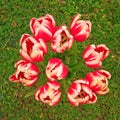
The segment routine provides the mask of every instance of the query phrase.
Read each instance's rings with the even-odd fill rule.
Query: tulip
[[[48,49],[46,43],[41,39],[37,40],[33,37],[28,34],[23,34],[20,41],[20,44],[22,48],[20,49],[20,53],[21,57],[29,62],[39,62],[43,60],[44,59],[44,55],[47,53]]]
[[[89,85],[93,92],[97,93],[95,94],[103,95],[107,94],[109,92],[108,83],[108,79],[112,78],[111,77],[111,75],[108,71],[102,70],[96,70],[96,71],[88,73],[86,76],[87,80],[89,81]]]
[[[51,58],[48,62],[48,64],[46,68],[46,74],[49,80],[51,81],[55,81],[56,79],[60,80],[65,78],[68,74],[68,69],[63,63],[61,59],[57,58]]]
[[[60,88],[60,84],[58,82],[52,81],[54,82],[48,82],[44,85],[40,87],[39,88],[36,92],[35,95],[35,99],[39,101],[43,101],[42,102],[49,105],[50,106],[54,106],[58,104],[60,100],[61,94]]]
[[[9,77],[9,80],[12,82],[20,82],[25,86],[31,86],[37,81],[38,77],[39,71],[36,65],[32,63],[30,63],[24,60],[20,60],[15,63],[16,72]]]
[[[109,52],[109,49],[103,44],[97,45],[96,47],[93,43],[92,45],[89,45],[84,51],[82,56],[84,60],[86,65],[91,68],[98,68],[102,65],[102,61],[104,61],[104,59],[108,56]]]
[[[56,30],[56,23],[52,15],[48,14],[45,15],[47,16],[41,16],[43,17],[36,19],[38,18],[32,18],[30,21],[30,28],[32,32],[35,36],[37,39],[41,38],[45,40],[46,42],[50,41],[53,35]]]
[[[97,98],[94,92],[90,89],[89,84],[89,82],[84,78],[85,79],[81,79],[74,81],[68,90],[67,97],[68,97],[68,101],[69,101],[71,105],[76,106],[83,104],[91,104],[96,102],[97,100]]]
[[[59,27],[53,36],[52,42],[51,43],[51,47],[54,52],[62,53],[66,50],[70,49],[71,48],[74,41],[73,37],[74,36],[70,35],[69,31],[68,31],[66,26],[63,26]]]
[[[85,41],[89,36],[91,31],[91,22],[90,21],[80,20],[79,20],[81,16],[80,14],[76,14],[78,15],[74,16],[71,22],[70,27],[70,31],[76,41],[81,42]]]

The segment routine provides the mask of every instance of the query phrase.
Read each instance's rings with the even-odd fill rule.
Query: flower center
[[[102,79],[98,80],[97,84],[103,88],[105,87],[107,83],[106,84],[106,80],[103,79],[101,80]]]
[[[49,96],[45,97],[47,98],[44,98],[45,102],[47,100],[51,100]]]
[[[25,73],[20,71],[20,73],[18,75],[18,79],[25,78],[24,74]]]
[[[81,97],[79,98],[84,98],[86,95],[87,94],[83,91],[81,91],[79,95]]]
[[[76,99],[85,98],[87,94],[83,91],[82,91],[77,95]]]
[[[64,33],[62,33],[61,36],[60,47],[65,43],[69,41],[67,35]]]

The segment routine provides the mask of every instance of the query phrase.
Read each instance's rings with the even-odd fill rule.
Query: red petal
[[[101,44],[95,47],[97,48],[95,50],[100,53],[101,52],[103,52],[102,59],[102,61],[107,57],[110,51],[108,50],[110,49],[105,46],[107,45]]]
[[[50,67],[54,67],[53,68],[57,66],[62,63],[62,60],[58,58],[52,58],[48,61],[48,65],[46,66]]]
[[[97,97],[94,92],[93,94],[92,92],[92,99],[91,97],[87,103],[90,104],[92,104],[96,102],[97,101]]]
[[[51,30],[50,32],[45,26],[40,25],[40,27],[38,27],[34,30],[36,30],[35,32],[35,36],[38,40],[39,39],[41,38],[47,42],[51,40],[52,36]]]
[[[79,104],[73,97],[73,96],[68,93],[67,95],[69,103],[73,106],[78,106]]]
[[[87,39],[86,33],[83,34],[75,36],[74,37],[75,40],[79,42],[82,42]]]
[[[85,63],[87,67],[88,66],[90,68],[99,68],[102,64],[102,62],[100,61],[91,61],[93,62],[89,61],[90,62],[86,61]]]
[[[33,62],[33,61],[30,57],[25,51],[21,49],[20,52],[20,56],[25,60],[29,62]]]
[[[36,72],[35,75],[38,75],[39,71],[38,67],[34,64],[32,63],[29,68],[29,70],[33,70],[32,71]]]
[[[107,87],[106,89],[97,91],[95,92],[100,95],[104,95],[108,93],[109,92],[109,88]]]
[[[39,43],[38,46],[40,50],[42,50],[45,55],[48,51],[48,49],[47,45],[43,39],[39,39]]]
[[[78,15],[75,15],[72,19],[70,26],[71,29],[80,18],[82,16],[80,14],[76,14]]]
[[[37,19],[36,18],[32,18],[30,21],[30,28],[33,34],[35,34],[34,25]]]
[[[51,81],[47,82],[48,86],[55,89],[56,90],[58,90],[60,87],[60,83],[59,83],[55,81]]]
[[[38,79],[38,77],[35,77],[35,78],[31,80],[27,79],[23,79],[21,82],[24,86],[32,86],[34,83],[35,85],[35,83]]]
[[[69,87],[68,92],[68,93],[74,97],[76,97],[80,91],[81,89],[81,85],[77,83],[71,83],[73,84]]]
[[[61,91],[57,92],[56,96],[54,96],[54,97],[49,105],[52,106],[53,106],[57,105],[60,101],[61,96],[61,92],[59,92]]]
[[[31,36],[28,34],[23,34],[20,40],[20,44],[21,46],[23,42],[29,37]]]
[[[33,48],[33,51],[32,49],[30,56],[31,58],[34,62],[38,62],[43,61],[44,58],[43,51],[42,51],[37,48]]]
[[[68,74],[68,68],[65,66],[63,66],[63,70],[61,75],[57,77],[59,78],[57,79],[64,79]]]
[[[108,79],[112,78],[111,77],[111,74],[109,72],[105,70],[101,70],[103,76],[104,76]]]
[[[35,98],[36,100],[40,100],[40,97],[41,91],[43,88],[43,86],[40,86],[36,92],[35,94]]]
[[[15,73],[9,77],[9,80],[12,82],[19,82],[21,81],[16,78],[16,74]]]
[[[83,59],[88,58],[90,54],[94,52],[95,46],[94,44],[87,46],[83,52],[83,53],[82,55]]]

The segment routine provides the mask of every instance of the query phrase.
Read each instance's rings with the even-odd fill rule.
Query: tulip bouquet
[[[79,79],[72,78],[72,82],[68,80],[70,80],[70,73],[74,74],[80,65],[80,61],[77,61],[76,57],[77,53],[77,43],[85,41],[89,37],[91,30],[91,22],[86,20],[80,20],[81,15],[79,14],[75,15],[72,19],[69,28],[64,25],[57,27],[53,16],[48,14],[39,18],[32,18],[30,21],[30,28],[33,35],[27,34],[23,34],[20,40],[20,47],[21,45],[20,54],[23,60],[18,60],[15,64],[16,70],[14,74],[10,75],[9,80],[12,82],[19,82],[26,86],[33,86],[37,81],[39,84],[39,75],[44,74],[46,75],[47,80],[46,84],[39,86],[34,94],[35,94],[35,99],[51,106],[55,106],[59,103],[62,94],[61,89],[61,85],[58,81],[63,79],[69,81],[69,87],[67,90],[67,96],[68,100],[71,105],[76,106],[83,104],[91,104],[97,101],[97,95],[106,95],[109,91],[108,85],[108,81],[111,77],[111,74],[107,71],[102,69],[98,70],[102,65],[102,63],[109,54],[109,49],[106,45],[102,44],[98,45],[93,44],[87,46],[81,55],[83,59],[86,66],[93,69],[93,71],[86,74],[86,76]],[[40,72],[39,68],[40,63],[43,63],[45,69],[43,72]],[[46,65],[45,67],[44,61],[46,61],[45,57],[49,53],[51,53]],[[67,54],[72,51],[72,54]],[[44,69],[44,68],[40,68],[40,69]]]

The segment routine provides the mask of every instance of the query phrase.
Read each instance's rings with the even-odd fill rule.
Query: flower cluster
[[[82,42],[86,40],[89,36],[91,31],[91,22],[86,20],[80,20],[81,15],[79,14],[76,15],[72,18],[69,29],[66,25],[57,26],[53,16],[49,14],[46,15],[39,18],[32,18],[30,21],[30,29],[32,33],[32,35],[28,34],[23,34],[20,40],[20,44],[21,48],[20,51],[20,55],[22,58],[22,60],[18,60],[15,64],[16,72],[10,76],[9,79],[12,82],[20,82],[25,86],[32,86],[38,80],[40,72],[37,65],[36,66],[35,62],[42,62],[44,61],[44,57],[48,52],[48,43],[50,43],[50,47],[53,52],[59,53],[63,53],[67,50],[71,48],[73,46],[74,42]],[[67,94],[68,100],[71,105],[76,106],[83,104],[89,104],[94,103],[98,100],[96,94],[101,95],[105,95],[109,90],[108,85],[108,81],[111,77],[111,75],[108,71],[104,70],[95,70],[95,71],[87,73],[85,77],[76,80],[72,83],[67,92]],[[35,99],[51,106],[57,105],[59,103],[61,96],[62,93],[60,89],[61,84],[57,81],[64,79],[68,76],[70,67],[65,65],[63,61],[59,58],[56,57],[54,58],[49,59],[45,72],[46,75],[48,80],[46,84],[39,87],[36,92],[35,95]],[[82,57],[84,61],[86,66],[90,68],[98,68],[102,66],[102,63],[108,55],[109,53],[109,48],[103,44],[97,45],[92,44],[92,45],[87,46],[83,52]]]

